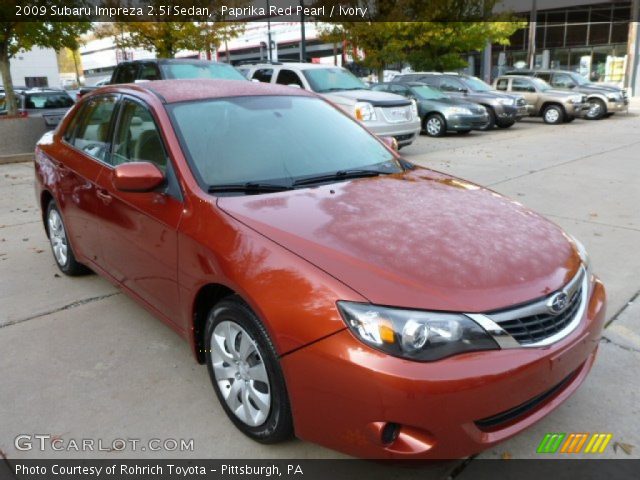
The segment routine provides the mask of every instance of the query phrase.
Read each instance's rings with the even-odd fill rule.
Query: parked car
[[[584,118],[595,120],[611,115],[617,112],[627,112],[629,102],[626,90],[613,86],[591,82],[575,72],[560,70],[514,70],[506,73],[510,75],[531,76],[542,79],[547,82],[554,88],[586,95],[590,107]]]
[[[519,95],[510,95],[497,91],[477,77],[453,73],[420,72],[400,75],[393,78],[394,83],[420,82],[439,89],[452,98],[457,98],[483,105],[487,110],[489,117],[489,121],[484,129],[489,130],[497,126],[501,128],[508,128],[528,114],[524,98]]]
[[[241,67],[247,70],[247,78],[261,82],[294,86],[315,92],[323,96],[360,121],[375,134],[383,136],[391,136],[395,138],[400,148],[411,144],[420,132],[421,125],[415,103],[401,96],[379,91],[372,91],[364,83],[345,68],[311,63],[264,63]]]
[[[554,89],[546,82],[540,78],[517,76],[500,76],[494,82],[494,88],[501,91],[520,94],[526,99],[530,116],[542,117],[545,123],[554,124],[573,121],[577,117],[585,116],[589,109],[589,105],[586,95]]]
[[[75,103],[73,98],[63,89],[46,88],[20,89],[14,87],[18,108],[18,114],[22,116],[42,117],[47,127],[51,128],[55,128],[66,113]],[[5,93],[4,90],[0,93],[0,115],[7,115]]]
[[[180,79],[203,78],[218,79],[247,80],[241,73],[229,64],[204,60],[190,59],[161,58],[157,59],[138,60],[121,62],[117,65],[108,81],[102,80],[94,86],[87,86],[80,89],[80,97],[102,86],[113,84],[118,84],[167,79]]]
[[[401,95],[416,101],[423,131],[433,137],[439,137],[445,135],[447,131],[453,131],[462,134],[466,134],[473,130],[483,130],[489,122],[489,118],[486,108],[480,105],[459,99],[452,99],[439,90],[430,87],[423,83],[415,82],[407,83],[386,83],[373,85],[372,89],[378,91],[384,91]]]
[[[207,364],[214,390],[230,420],[247,436],[269,444],[295,435],[352,455],[373,458],[457,458],[474,454],[522,431],[556,408],[581,385],[594,362],[605,318],[604,285],[591,273],[585,249],[553,223],[493,191],[407,162],[341,109],[304,89],[222,80],[184,80],[110,86],[81,99],[55,132],[47,134],[35,148],[36,193],[56,263],[65,275],[81,274],[88,268],[103,275],[188,340],[198,362]]]

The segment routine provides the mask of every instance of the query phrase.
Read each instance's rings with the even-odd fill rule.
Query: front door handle
[[[110,204],[113,198],[110,194],[103,190],[97,190],[97,194],[98,198],[100,198],[105,205],[106,205]]]

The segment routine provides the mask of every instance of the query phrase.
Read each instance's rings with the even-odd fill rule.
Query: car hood
[[[461,180],[422,168],[403,173],[349,181],[316,187],[256,196],[219,197],[218,206],[236,219],[325,271],[375,304],[447,311],[482,312],[524,303],[548,294],[564,285],[579,270],[579,257],[568,238],[560,228],[519,204],[491,191]]]
[[[584,84],[580,85],[575,89],[581,92],[588,93],[604,93],[602,94],[611,93],[620,93],[622,90],[618,87],[600,84],[591,83]]]
[[[326,93],[322,94],[323,96],[337,104],[345,104],[345,102],[354,106],[356,102],[368,102],[377,107],[383,107],[406,106],[412,104],[409,100],[402,96],[386,92],[377,91],[371,90],[362,89],[358,90],[349,90]]]
[[[469,108],[473,113],[480,112],[484,112],[481,107],[480,107],[475,103],[466,101],[462,99],[452,98],[442,98],[438,99],[420,100],[419,99],[418,103],[423,106],[430,105],[434,105],[439,107],[444,108],[451,106],[457,106]]]

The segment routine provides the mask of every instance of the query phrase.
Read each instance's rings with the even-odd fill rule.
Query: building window
[[[25,86],[28,88],[48,87],[48,78],[46,77],[25,77]]]

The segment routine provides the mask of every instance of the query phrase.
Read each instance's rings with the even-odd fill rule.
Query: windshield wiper
[[[350,170],[340,170],[333,173],[320,175],[298,179],[299,180],[294,181],[293,186],[308,185],[319,183],[328,182],[334,180],[340,180],[357,178],[372,177],[378,176],[386,173],[379,170],[363,169],[352,169]]]
[[[366,88],[356,87],[348,87],[350,88],[342,87],[333,87],[331,88],[321,89],[316,92],[321,93],[323,93],[340,91],[359,90],[364,89]]]
[[[293,189],[291,185],[287,185],[255,182],[244,182],[246,183],[232,184],[209,185],[208,189],[208,193],[231,192],[237,192],[251,194],[274,192],[284,191]]]

